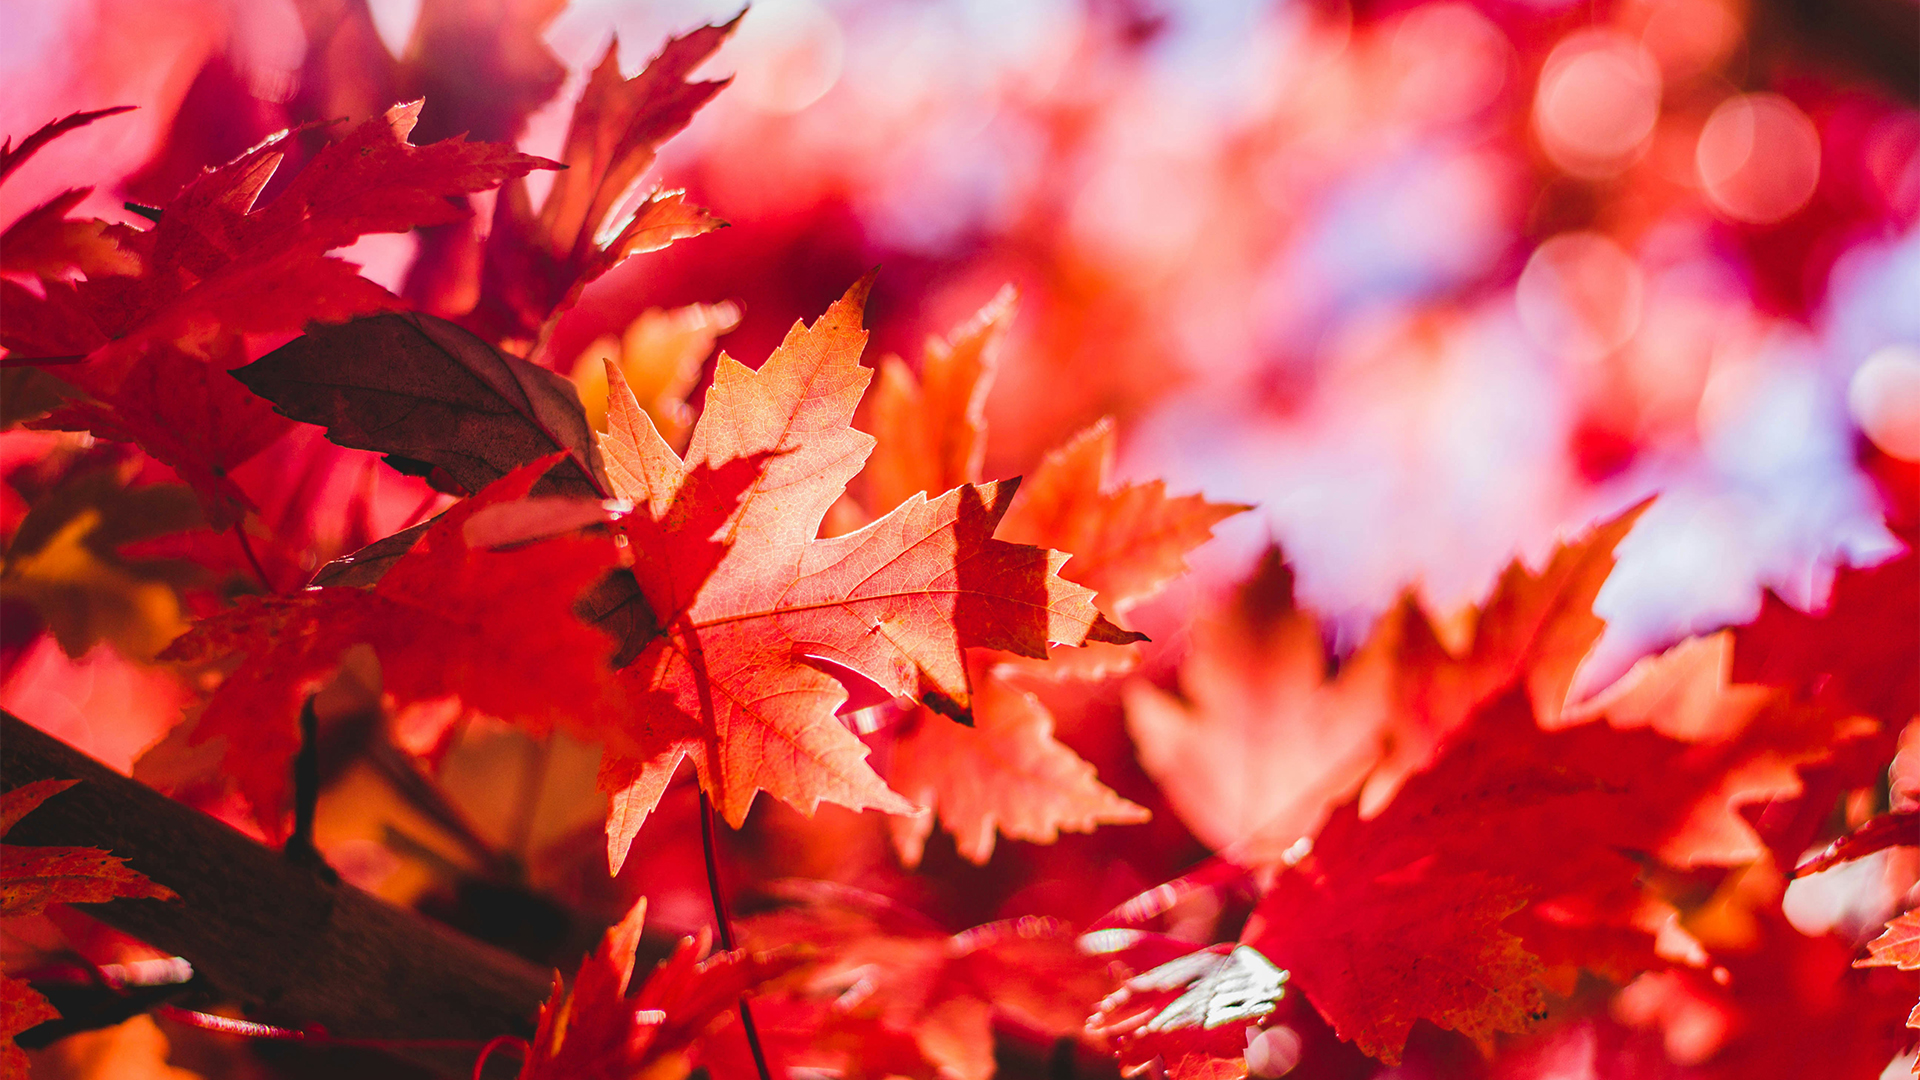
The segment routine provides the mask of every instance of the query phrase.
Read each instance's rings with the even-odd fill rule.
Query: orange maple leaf
[[[1252,577],[1221,612],[1194,622],[1191,649],[1179,675],[1184,700],[1140,681],[1126,687],[1126,721],[1144,770],[1154,779],[1187,827],[1204,843],[1245,863],[1274,864],[1293,843],[1316,832],[1333,805],[1355,792],[1383,755],[1391,700],[1391,669],[1378,646],[1363,649],[1331,678],[1317,620],[1294,604],[1293,579],[1277,548],[1268,548]]]
[[[0,919],[36,914],[52,903],[97,903],[121,897],[171,900],[176,894],[125,865],[124,860],[100,849],[71,847],[28,847],[0,844]],[[58,1012],[23,980],[0,976],[0,1051],[0,1075],[25,1077],[28,1063],[12,1037],[34,1026],[58,1017]],[[48,798],[80,782],[76,780],[40,780],[0,794],[0,839],[10,832],[14,825]]]
[[[896,789],[935,813],[890,821],[896,849],[907,866],[917,865],[936,818],[955,838],[962,856],[985,864],[999,836],[1050,844],[1059,833],[1148,820],[1148,812],[1100,783],[1092,766],[1054,737],[1054,717],[1020,679],[1100,678],[1130,669],[1138,660],[1133,648],[1092,643],[1076,652],[1032,659],[982,652],[971,657],[978,699],[971,727],[959,726],[922,707],[897,723],[888,780]],[[1112,423],[1102,420],[1047,457],[1019,491],[995,535],[1072,554],[1060,576],[1093,589],[1100,609],[1117,616],[1185,571],[1184,555],[1211,537],[1211,526],[1246,507],[1210,503],[1198,496],[1168,497],[1161,482],[1115,485],[1110,482],[1115,439]],[[882,360],[879,382],[864,407],[878,445],[863,478],[868,511],[894,506],[916,494],[979,481],[985,446],[984,400],[996,369],[998,350],[1014,314],[1015,294],[1008,286],[948,338],[928,341],[917,378],[897,356]]]
[[[833,716],[848,693],[831,669],[962,716],[973,699],[962,650],[973,645],[1044,658],[1049,644],[1137,641],[1097,612],[1090,591],[1057,576],[1067,555],[993,539],[1016,484],[962,485],[931,501],[918,495],[857,533],[817,540],[821,520],[865,461],[874,441],[849,423],[871,373],[857,362],[866,337],[860,317],[871,278],[859,282],[810,328],[800,324],[757,372],[723,355],[684,460],[661,439],[615,369],[605,452],[616,493],[645,505],[618,526],[634,549],[636,577],[662,632],[624,673],[647,709],[639,721],[650,755],[609,758],[602,781],[616,795],[608,829],[610,860],[615,868],[681,759],[692,755],[703,786],[736,828],[762,789],[810,814],[820,800],[899,814],[915,810],[866,764],[867,747]]]

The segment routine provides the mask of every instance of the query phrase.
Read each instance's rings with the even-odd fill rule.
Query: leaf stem
[[[721,886],[716,852],[717,848],[715,810],[703,787],[699,793],[703,845],[710,895],[722,946],[729,952],[737,947]],[[771,1073],[748,1002],[743,995],[738,1002],[738,1009],[747,1043],[755,1063],[760,1080],[771,1080]]]
[[[234,530],[242,552],[264,588],[272,595],[279,595],[279,591],[273,583],[256,554],[249,540],[243,523],[235,525]]]

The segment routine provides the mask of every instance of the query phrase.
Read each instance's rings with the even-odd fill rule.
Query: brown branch
[[[81,908],[105,923],[186,959],[206,978],[261,1019],[293,1028],[317,1024],[336,1037],[355,1039],[465,1039],[477,1045],[504,1033],[531,1035],[533,1015],[550,990],[550,975],[531,964],[346,885],[331,884],[219,821],[126,778],[0,709],[0,782],[8,789],[39,779],[85,780],[21,820],[7,836],[11,844],[97,846],[126,858],[135,869],[180,894],[176,901],[125,899]],[[472,1053],[412,1050],[403,1055],[456,1076],[471,1067]]]

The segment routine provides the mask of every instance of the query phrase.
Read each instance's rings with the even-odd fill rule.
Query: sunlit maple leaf
[[[92,192],[89,187],[68,190],[27,212],[0,233],[0,271],[19,274],[33,274],[45,278],[60,278],[77,273],[89,277],[104,275],[129,275],[139,273],[140,261],[123,243],[134,231],[130,227],[93,219],[71,219],[66,215]]]
[[[1353,794],[1384,753],[1392,673],[1378,647],[1364,649],[1331,678],[1317,620],[1294,604],[1293,577],[1277,548],[1268,548],[1253,575],[1223,611],[1194,623],[1191,649],[1180,674],[1184,700],[1140,682],[1127,687],[1127,724],[1143,765],[1196,836],[1213,848],[1250,863],[1274,863],[1296,842],[1314,834],[1334,804]]]
[[[798,950],[733,951],[702,958],[706,944],[687,937],[633,994],[628,992],[646,908],[643,898],[621,922],[607,930],[597,949],[584,960],[571,987],[563,987],[556,973],[553,995],[541,1010],[531,1052],[519,1075],[520,1080],[623,1080],[643,1076],[653,1080],[678,1080],[692,1068],[687,1054],[695,1040],[745,993],[804,962]]]
[[[509,183],[502,191],[487,244],[479,304],[469,321],[480,331],[497,339],[535,340],[553,315],[574,303],[584,286],[632,254],[658,250],[675,241],[708,231],[722,223],[686,201],[679,191],[655,191],[618,223],[608,220],[654,160],[660,145],[681,130],[726,81],[687,82],[687,76],[711,55],[737,24],[737,19],[671,39],[641,73],[628,80],[619,75],[618,40],[611,42],[575,106],[561,158],[567,170],[559,175],[536,213],[524,182]]]
[[[1053,737],[1054,718],[1036,696],[993,670],[990,659],[974,658],[974,724],[968,728],[923,708],[901,721],[886,776],[892,786],[914,803],[935,809],[940,822],[953,834],[959,854],[975,863],[985,863],[994,850],[996,833],[1027,842],[1052,843],[1061,831],[1090,832],[1099,825],[1147,821],[1150,813],[1097,781],[1095,768]],[[888,822],[904,863],[917,866],[934,815],[894,818]]]
[[[522,511],[514,505],[563,455],[555,454],[513,472],[441,516],[371,590],[345,587],[312,588],[296,596],[248,598],[230,610],[200,622],[162,656],[183,663],[231,663],[235,665],[185,735],[189,746],[223,740],[224,766],[269,832],[278,832],[287,794],[289,762],[298,745],[296,718],[302,699],[338,666],[347,648],[367,644],[380,661],[384,692],[392,708],[457,696],[468,708],[541,733],[563,725],[594,739],[607,737],[592,720],[621,701],[606,661],[607,640],[573,614],[575,599],[621,559],[610,536],[578,533],[493,549],[491,543],[519,539],[509,519]],[[553,508],[541,506],[532,512],[550,517]]]
[[[1159,1059],[1173,1080],[1240,1080],[1248,1075],[1246,1052],[1249,1042],[1274,1016],[1289,976],[1250,946],[1227,943],[1193,951],[1130,978],[1103,1001],[1087,1022],[1088,1034],[1114,1043],[1122,1069],[1132,1073]]]
[[[1869,956],[1855,962],[1855,967],[1892,967],[1902,971],[1920,971],[1920,910],[1906,912],[1890,921],[1883,933],[1868,944]],[[1920,1029],[1920,1003],[1916,1003],[1906,1022],[1909,1028]],[[1920,1062],[1916,1062],[1916,1073],[1920,1073]]]
[[[124,860],[100,849],[79,847],[27,847],[0,843],[0,919],[35,914],[55,903],[97,903],[121,897],[169,900],[176,894],[125,865]],[[23,980],[0,976],[0,1059],[0,1071],[9,1077],[26,1075],[27,1062],[12,1037],[41,1022],[56,1018],[59,1014]],[[16,823],[46,800],[76,784],[78,780],[42,780],[20,786],[0,796],[0,838],[4,838]]]
[[[945,338],[929,337],[916,375],[903,359],[892,354],[881,359],[874,388],[863,404],[863,427],[874,435],[874,452],[860,478],[862,501],[872,514],[882,513],[918,493],[932,494],[981,480],[986,436],[984,408],[1002,345],[1016,311],[1017,293],[1006,285],[969,320]]]
[[[1130,648],[1094,644],[1073,653],[1030,659],[981,653],[972,658],[978,702],[971,727],[961,727],[925,708],[908,712],[891,730],[893,752],[887,775],[892,786],[935,813],[890,821],[896,849],[907,866],[917,865],[936,820],[955,836],[961,855],[979,864],[988,861],[998,836],[1049,844],[1062,832],[1145,821],[1149,813],[1098,782],[1093,767],[1053,736],[1054,717],[1017,679],[1099,678],[1129,669],[1138,659]],[[1024,484],[995,535],[1072,554],[1060,576],[1095,589],[1097,605],[1114,615],[1153,594],[1185,569],[1184,555],[1211,537],[1211,526],[1245,507],[1209,503],[1199,496],[1167,497],[1161,483],[1112,485],[1113,428],[1103,420],[1048,456]],[[929,339],[916,377],[897,356],[882,360],[878,384],[863,407],[877,447],[861,482],[869,510],[878,511],[915,495],[979,480],[986,435],[982,409],[1016,302],[1009,286],[946,339]]]
[[[766,948],[798,943],[814,949],[814,959],[792,977],[803,1000],[832,1004],[831,1013],[877,1024],[879,1031],[908,1035],[925,1059],[956,1080],[986,1080],[994,1071],[992,1021],[999,1014],[1051,1038],[1079,1031],[1091,1005],[1110,986],[1104,960],[1081,953],[1069,928],[1052,919],[1026,918],[1001,921],[950,934],[883,897],[828,883],[792,882],[776,890],[794,905],[742,921],[742,939]]]
[[[636,578],[663,632],[624,673],[652,706],[648,732],[659,751],[644,758],[610,761],[606,782],[617,795],[608,841],[615,866],[680,759],[692,755],[703,784],[730,823],[741,824],[757,792],[764,790],[810,814],[820,800],[907,814],[913,805],[888,788],[865,762],[868,750],[833,714],[848,693],[824,664],[851,671],[892,695],[913,697],[964,716],[972,697],[962,649],[983,646],[1043,658],[1050,644],[1136,640],[1098,614],[1089,591],[1056,576],[1067,556],[992,538],[1015,484],[964,485],[930,501],[918,495],[857,533],[817,540],[821,519],[865,461],[873,441],[849,425],[870,373],[857,362],[865,337],[859,321],[870,279],[857,284],[810,328],[798,325],[758,372],[723,356],[684,460],[665,445],[616,375],[605,453],[617,493],[645,506],[619,525],[634,549]]]
[[[1826,604],[1817,613],[1800,612],[1769,591],[1763,598],[1761,612],[1752,622],[1736,630],[1734,677],[1741,682],[1778,686],[1804,698],[1829,704],[1831,708],[1872,716],[1896,731],[1920,712],[1920,670],[1910,661],[1920,653],[1920,557],[1910,550],[1872,567],[1838,569]]]
[[[1565,707],[1578,668],[1604,630],[1604,621],[1593,613],[1593,601],[1614,567],[1614,550],[1649,504],[1645,502],[1557,546],[1544,567],[1535,572],[1517,558],[1504,570],[1486,601],[1471,613],[1470,639],[1451,650],[1410,595],[1374,632],[1393,638],[1378,645],[1392,651],[1398,702],[1390,716],[1388,756],[1367,782],[1368,805],[1383,803],[1399,782],[1426,762],[1440,741],[1463,723],[1470,714],[1517,682],[1524,687],[1536,717],[1551,725]]]
[[[59,1012],[24,980],[0,975],[0,1041],[0,1075],[11,1078],[28,1076],[30,1062],[14,1040],[15,1036],[46,1021],[59,1019]]]
[[[1022,489],[1002,528],[1003,535],[1011,541],[1049,546],[1073,554],[1061,576],[1093,589],[1101,609],[1118,614],[1155,594],[1186,571],[1185,556],[1211,538],[1213,525],[1252,508],[1241,504],[1213,503],[1198,495],[1169,496],[1162,481],[1113,485],[1110,478],[1116,449],[1112,422],[1102,421],[1080,433],[1046,458]]]

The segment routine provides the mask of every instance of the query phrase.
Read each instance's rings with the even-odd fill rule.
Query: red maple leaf
[[[1109,986],[1105,960],[1082,953],[1073,934],[1057,920],[1030,917],[995,922],[950,934],[885,897],[823,882],[786,882],[774,890],[792,905],[742,921],[742,939],[764,948],[798,945],[813,950],[811,961],[790,978],[788,1008],[830,1028],[850,1023],[853,1029],[825,1042],[826,1056],[805,1057],[796,1045],[792,1063],[844,1067],[844,1054],[877,1051],[900,1058],[898,1039],[906,1037],[922,1060],[957,1080],[988,1080],[994,1072],[993,1025],[997,1017],[1050,1040],[1079,1030],[1091,1005]]]
[[[1826,606],[1816,614],[1799,612],[1769,592],[1763,599],[1760,615],[1750,624],[1735,630],[1733,676],[1740,681],[1781,688],[1799,703],[1829,718],[1832,755],[1824,766],[1802,770],[1803,788],[1751,809],[1750,815],[1781,866],[1792,866],[1812,844],[1825,840],[1832,806],[1842,793],[1877,783],[1897,747],[1900,733],[1920,712],[1920,600],[1920,559],[1910,550],[1871,568],[1839,568]],[[1878,722],[1848,727],[1841,722],[1857,715]]]
[[[1516,684],[1524,686],[1537,716],[1560,716],[1577,667],[1604,627],[1591,610],[1592,599],[1612,566],[1611,551],[1638,515],[1635,510],[1559,547],[1538,573],[1514,561],[1474,620],[1469,642],[1450,650],[1410,593],[1376,625],[1366,642],[1331,673],[1316,618],[1295,605],[1291,573],[1276,548],[1264,556],[1251,579],[1217,615],[1200,619],[1181,676],[1182,698],[1140,683],[1128,688],[1128,726],[1144,766],[1195,834],[1215,849],[1252,863],[1275,863],[1293,842],[1311,837],[1332,806],[1365,783],[1364,806],[1382,805],[1407,775],[1426,764],[1441,741],[1488,701]]]
[[[1245,863],[1273,864],[1300,838],[1313,836],[1334,804],[1353,794],[1384,753],[1391,700],[1391,670],[1378,644],[1361,650],[1331,678],[1317,619],[1295,605],[1292,575],[1276,547],[1268,549],[1253,574],[1221,612],[1196,620],[1180,679],[1184,700],[1142,682],[1129,685],[1126,696],[1127,724],[1145,771],[1154,779],[1188,828],[1204,843]]]
[[[632,254],[653,251],[723,224],[673,191],[655,191],[618,223],[608,220],[655,159],[659,146],[681,130],[727,80],[688,82],[686,76],[705,61],[738,24],[737,18],[725,24],[708,26],[670,40],[641,73],[627,80],[620,77],[617,39],[611,42],[575,106],[561,158],[567,170],[559,175],[536,213],[524,182],[516,180],[503,188],[487,243],[479,302],[468,322],[495,339],[533,340],[545,331],[551,315],[572,305],[586,285]]]
[[[222,336],[205,343],[192,353],[166,340],[145,343],[116,387],[95,399],[68,404],[27,426],[45,430],[86,430],[96,438],[134,443],[173,469],[199,496],[209,526],[220,531],[238,522],[255,504],[231,478],[232,471],[254,457],[293,425],[291,421],[275,413],[270,402],[251,393],[228,373],[248,360],[243,344],[237,336]]]
[[[487,189],[530,169],[554,164],[505,147],[455,138],[417,148],[406,141],[421,108],[415,101],[368,120],[322,150],[271,201],[255,205],[282,158],[278,138],[198,177],[164,207],[153,230],[115,233],[140,266],[139,274],[46,282],[43,298],[14,283],[5,283],[10,327],[0,342],[15,353],[9,362],[68,362],[64,377],[92,393],[109,390],[123,373],[124,360],[145,340],[181,340],[213,324],[238,333],[285,332],[312,320],[333,321],[396,305],[391,294],[359,276],[352,265],[324,254],[369,233],[393,232],[460,219],[467,212],[447,197]]]
[[[684,460],[665,445],[615,371],[606,456],[617,493],[646,505],[619,525],[634,550],[636,578],[663,632],[624,673],[648,708],[638,740],[655,748],[645,757],[611,758],[602,781],[617,794],[609,826],[610,857],[615,867],[682,757],[693,756],[703,786],[736,828],[761,789],[810,814],[820,800],[902,814],[914,809],[866,765],[867,748],[833,715],[848,693],[828,668],[855,674],[890,694],[915,698],[964,716],[973,701],[963,649],[984,646],[1042,658],[1050,644],[1137,640],[1099,615],[1088,591],[1057,576],[1065,555],[992,538],[1016,485],[964,485],[930,501],[918,495],[866,528],[845,536],[816,540],[821,520],[862,465],[873,442],[849,424],[870,372],[857,363],[866,336],[859,323],[870,279],[859,282],[810,328],[799,324],[758,372],[723,356]]]
[[[236,783],[269,833],[278,833],[288,791],[288,765],[299,743],[295,719],[301,703],[356,645],[370,646],[380,661],[384,692],[391,708],[457,696],[466,707],[542,733],[563,725],[595,739],[606,734],[589,719],[619,707],[621,699],[607,663],[608,640],[573,614],[574,601],[621,558],[610,536],[578,533],[526,543],[516,518],[552,516],[553,504],[516,504],[564,454],[557,453],[513,472],[443,514],[371,590],[328,586],[289,597],[248,598],[232,609],[200,622],[162,656],[183,663],[234,662],[232,669],[185,735],[189,747],[221,740],[223,771]]]
[[[977,697],[972,726],[961,726],[925,707],[910,711],[890,730],[894,748],[886,777],[897,790],[935,813],[890,821],[897,851],[908,866],[917,865],[936,819],[952,834],[963,857],[980,864],[990,859],[997,836],[1049,844],[1063,831],[1089,832],[1099,825],[1145,822],[1149,812],[1100,784],[1093,766],[1053,736],[1055,718],[1021,680],[1093,679],[1124,672],[1138,661],[1132,648],[1094,644],[1077,651],[1035,660],[978,650],[970,657]],[[995,535],[1004,539],[1070,553],[1060,576],[1093,589],[1100,609],[1117,616],[1185,571],[1184,555],[1210,538],[1213,524],[1246,508],[1209,502],[1198,496],[1168,497],[1161,482],[1114,485],[1110,478],[1116,441],[1111,423],[1102,420],[1047,457],[1022,486]],[[996,368],[998,349],[1013,317],[1015,294],[1008,286],[948,338],[928,341],[917,378],[897,356],[882,360],[878,384],[864,406],[877,446],[862,481],[869,512],[894,506],[916,494],[979,481],[986,434],[982,408]]]
[[[289,426],[264,404],[233,384],[225,372],[246,360],[239,335],[290,332],[313,320],[335,321],[399,305],[397,299],[327,251],[353,243],[361,235],[458,220],[467,212],[448,197],[479,191],[551,163],[502,146],[456,138],[417,148],[406,141],[421,108],[417,101],[363,122],[320,151],[272,200],[255,205],[282,158],[283,135],[197,178],[163,208],[153,229],[53,219],[45,206],[15,225],[72,242],[35,258],[42,296],[13,281],[0,282],[0,299],[10,314],[1,338],[11,365],[41,361],[93,399],[58,411],[36,426],[93,430],[102,437],[136,441],[193,485],[216,529],[234,523],[253,504],[228,476]]]
[[[0,844],[0,919],[36,914],[53,903],[98,903],[120,897],[170,899],[176,894],[125,865],[124,860],[100,849],[76,847],[28,847]],[[0,1072],[10,1077],[27,1075],[27,1060],[12,1037],[44,1021],[57,1018],[59,1013],[23,980],[0,976],[0,1049]],[[22,818],[52,796],[76,784],[77,780],[39,780],[0,794],[0,839]]]
[[[1632,961],[1621,936],[1632,931],[1642,863],[1688,821],[1703,799],[1712,800],[1727,770],[1749,753],[1737,744],[1688,745],[1645,730],[1621,730],[1596,722],[1556,732],[1542,732],[1518,688],[1475,716],[1428,769],[1410,778],[1380,815],[1363,821],[1353,801],[1336,810],[1304,859],[1281,874],[1259,905],[1242,938],[1288,970],[1339,1034],[1380,1060],[1395,1061],[1414,1021],[1422,1018],[1486,1042],[1497,1032],[1525,1030],[1542,1006],[1543,957],[1555,964],[1619,969]],[[1642,957],[1651,960],[1650,936],[1640,931]]]
[[[705,957],[706,943],[687,937],[631,996],[628,991],[646,908],[643,898],[620,923],[608,929],[598,948],[583,961],[571,987],[564,987],[556,972],[552,997],[542,1006],[531,1051],[518,1080],[626,1080],[633,1076],[684,1076],[688,1051],[709,1026],[748,992],[804,962],[798,950],[749,951],[743,949]]]

